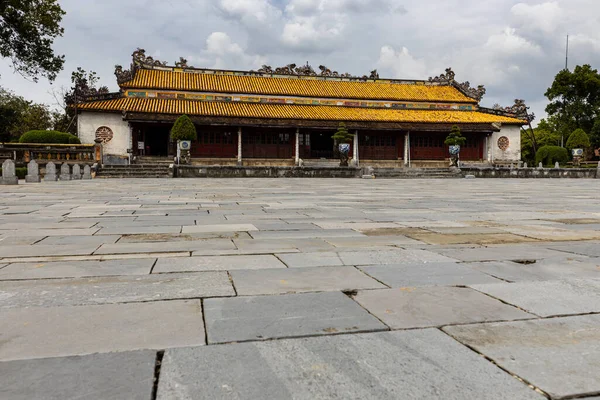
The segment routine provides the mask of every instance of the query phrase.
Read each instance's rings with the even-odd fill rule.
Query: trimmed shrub
[[[568,150],[559,146],[544,146],[539,148],[536,154],[536,164],[543,163],[543,165],[551,167],[555,165],[556,162],[563,163],[567,163],[569,160]]]
[[[21,167],[17,167],[16,169],[15,167],[15,172],[16,176],[20,179],[25,179],[25,178],[27,174],[27,168]],[[2,169],[0,166],[0,179],[2,176]]]
[[[193,141],[197,140],[197,134],[195,126],[191,120],[187,115],[181,115],[176,121],[172,129],[170,134],[173,141],[187,140]]]
[[[444,143],[448,146],[453,146],[457,145],[461,146],[465,145],[467,139],[463,136],[462,135],[460,128],[455,125],[451,127],[451,131],[447,137]]]
[[[336,144],[351,143],[354,137],[354,135],[348,131],[344,122],[338,124],[338,129],[332,137],[332,138]]]
[[[37,130],[33,130],[25,133],[19,139],[19,143],[54,144],[81,144],[80,139],[73,135],[68,133],[56,131]]]
[[[585,150],[590,147],[590,141],[588,135],[582,129],[578,129],[571,133],[566,143],[566,148],[570,150],[574,149],[578,149],[580,148]]]

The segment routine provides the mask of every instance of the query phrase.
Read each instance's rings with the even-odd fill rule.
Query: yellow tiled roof
[[[293,77],[287,78],[276,78],[257,76],[242,76],[154,70],[142,70],[136,72],[134,79],[121,85],[122,88],[157,89],[184,91],[244,94],[279,95],[344,99],[430,101],[462,103],[477,103],[477,101],[465,95],[457,89],[451,86],[445,86],[418,84],[407,84],[376,82],[339,81],[329,80],[309,79]]]
[[[419,123],[502,123],[523,125],[523,121],[513,118],[472,111],[416,110],[356,108],[332,106],[290,105],[250,103],[210,102],[170,99],[144,98],[121,98],[117,99],[79,104],[77,108],[83,110],[116,111],[180,115],[184,114],[197,116],[251,118],[309,120],[336,121],[404,122]]]

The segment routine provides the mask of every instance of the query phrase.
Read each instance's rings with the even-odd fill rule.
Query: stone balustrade
[[[72,167],[65,161],[60,167],[60,175],[57,175],[57,166],[50,160],[45,167],[44,182],[49,182],[77,180],[88,180],[92,179],[91,166],[85,165],[82,172],[80,164],[76,164]],[[2,175],[0,180],[0,184],[5,185],[17,185],[19,182],[16,172],[15,164],[13,160],[7,159],[2,164]],[[25,177],[25,183],[37,183],[41,182],[40,169],[38,163],[34,160],[30,160],[27,165],[27,174]]]
[[[25,165],[32,160],[36,160],[39,164],[51,161],[54,162],[66,162],[70,164],[75,164],[79,162],[86,163],[90,163],[101,162],[102,151],[100,145],[76,144],[34,144],[12,143],[0,143],[0,158],[11,159],[17,163]]]

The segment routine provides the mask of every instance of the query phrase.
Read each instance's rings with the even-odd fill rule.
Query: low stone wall
[[[600,173],[598,169],[592,168],[546,168],[542,169],[536,168],[465,168],[461,168],[463,176],[470,175],[480,178],[589,178],[600,178]]]
[[[316,167],[288,167],[264,166],[260,167],[216,166],[174,166],[174,176],[182,178],[236,178],[243,177],[266,178],[275,178],[279,177],[298,178],[306,177],[311,178],[356,178],[361,176],[361,169],[349,167],[348,168]]]

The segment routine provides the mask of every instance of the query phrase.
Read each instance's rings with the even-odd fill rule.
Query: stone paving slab
[[[31,236],[25,237],[7,236],[3,236],[2,237],[0,233],[0,247],[4,246],[25,245],[32,245],[43,240],[47,236]]]
[[[230,272],[234,284],[239,295],[279,294],[309,292],[330,291],[340,291],[360,289],[372,289],[385,288],[385,286],[352,267],[309,267],[305,268],[274,269],[266,270],[239,270]]]
[[[600,278],[600,258],[597,259],[574,256],[575,257],[562,257],[543,259],[531,264],[522,264],[506,261],[471,263],[463,264],[469,267],[504,280],[513,282],[524,281],[555,280],[574,278]]]
[[[230,239],[209,239],[205,240],[178,242],[162,242],[140,243],[106,244],[101,246],[94,254],[121,254],[144,253],[152,253],[175,252],[187,251],[191,252],[199,250],[209,250],[213,251],[224,250],[234,250],[237,248]]]
[[[532,313],[543,317],[600,312],[600,279],[589,279],[585,280],[575,279],[555,281],[523,282],[473,285],[469,285],[475,289]]]
[[[168,234],[174,234],[181,233],[182,226],[176,226],[118,226],[105,228],[101,228],[95,235],[126,235],[159,233]]]
[[[600,355],[600,315],[581,316],[557,318],[544,320],[508,322],[447,327],[443,329],[459,341],[474,348],[491,359],[505,369],[527,381],[549,394],[555,399],[569,397],[591,395],[600,393],[599,365]]]
[[[173,347],[196,346],[205,345],[205,337],[200,300],[187,300],[126,304],[116,304],[70,307],[24,308],[6,309],[0,310],[0,328],[4,344],[0,347],[0,360],[15,360],[54,357],[148,349],[163,349]]]
[[[184,272],[216,271],[223,270],[252,269],[261,269],[286,268],[286,265],[273,255],[241,255],[239,256],[215,256],[176,258],[162,258],[158,260],[152,272],[157,273]]]
[[[277,257],[283,261],[289,268],[304,267],[312,267],[335,266],[345,266],[338,253],[330,252],[316,252],[314,253],[299,253],[277,254]]]
[[[152,397],[156,351],[140,351],[109,354],[97,354],[93,355],[6,362],[0,362],[0,398],[15,400],[63,400],[70,399],[93,400],[148,400]]]
[[[377,246],[398,246],[403,247],[409,245],[423,245],[423,242],[418,241],[408,237],[400,235],[392,235],[390,236],[382,235],[380,236],[370,236],[359,238],[325,238],[326,241],[336,247],[358,247],[365,248]]]
[[[7,231],[0,231],[5,235],[16,237],[23,236],[23,237],[42,236],[86,236],[86,235],[90,236],[94,234],[99,231],[99,228],[91,228],[89,229],[19,229]]]
[[[359,291],[355,300],[393,329],[400,329],[434,327],[452,324],[459,324],[489,321],[498,321],[534,318],[536,317],[468,288],[448,287],[421,287],[419,288],[411,288],[389,289],[369,291]]]
[[[394,250],[378,251],[367,250],[365,251],[340,252],[339,255],[345,265],[368,265],[383,264],[420,263],[443,262],[454,262],[455,260],[426,250],[412,249],[392,249]]]
[[[349,229],[333,229],[329,230],[321,229],[317,229],[313,230],[283,231],[279,232],[265,231],[250,232],[251,236],[255,239],[295,239],[308,238],[306,239],[317,238],[362,237],[365,236],[359,232]]]
[[[204,308],[208,343],[224,343],[277,338],[384,330],[389,328],[341,292],[330,292],[328,293],[311,293],[273,296],[240,297],[225,299],[208,299],[204,301]]]
[[[479,248],[458,249],[432,250],[438,252],[443,255],[459,260],[468,262],[485,261],[501,261],[524,260],[534,260],[547,258],[564,256],[565,254],[558,251],[540,247],[526,245],[522,246],[506,246]]]
[[[376,333],[223,345],[167,350],[164,356],[158,390],[158,400],[179,398],[194,399],[296,399],[301,400],[324,399],[371,399],[376,400],[419,399],[472,400],[504,400],[545,399],[543,397],[486,360],[437,330],[418,330],[420,331]]]
[[[98,245],[65,245],[61,246],[51,245],[14,245],[10,246],[0,246],[0,258],[26,257],[49,256],[81,255],[91,255],[98,247]]]
[[[99,246],[103,244],[112,244],[117,242],[122,236],[116,235],[102,235],[100,236],[50,236],[38,242],[38,244],[45,245],[88,245],[92,246],[94,245]]]
[[[212,297],[229,296],[235,295],[232,285],[226,272],[204,272],[198,273],[160,275],[106,277],[28,281],[0,281],[0,308],[29,307],[44,307],[119,303]]]
[[[294,249],[299,249],[308,252],[333,250],[336,248],[322,239],[279,239],[275,240],[251,239],[234,239],[233,241],[239,250],[246,251],[267,251],[271,253],[287,252],[287,250]]]
[[[587,242],[585,243],[573,243],[557,245],[549,245],[548,247],[552,249],[563,251],[569,253],[573,253],[593,257],[600,257],[600,242]]]
[[[423,263],[419,264],[392,264],[380,266],[361,266],[360,269],[377,280],[391,287],[441,286],[453,286],[484,283],[496,283],[501,281],[486,274],[457,263]]]
[[[81,277],[109,276],[124,275],[145,275],[149,274],[156,260],[153,258],[145,259],[132,259],[118,260],[96,261],[69,261],[38,263],[15,263],[6,268],[0,270],[0,280],[17,280],[58,278]]]
[[[183,226],[182,229],[182,233],[196,233],[219,232],[242,232],[257,231],[258,229],[257,227],[251,224],[221,224],[217,225],[205,225]]]

